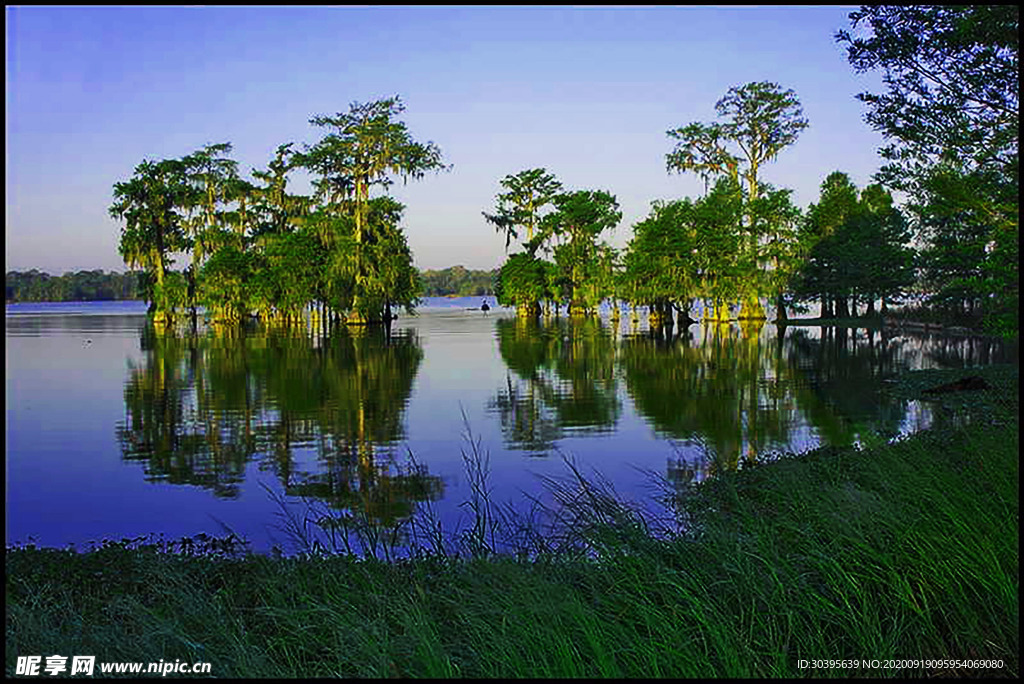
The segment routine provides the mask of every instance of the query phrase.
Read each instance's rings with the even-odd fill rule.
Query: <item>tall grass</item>
[[[637,509],[623,505],[610,487],[568,462],[566,479],[548,482],[551,502],[518,513],[494,503],[487,488],[487,456],[470,434],[465,456],[472,486],[468,529],[444,535],[429,515],[406,529],[407,538],[421,541],[407,557],[331,552],[311,541],[311,552],[283,559],[232,553],[230,548],[169,553],[153,544],[112,543],[85,554],[22,547],[6,554],[7,674],[13,674],[15,655],[94,654],[100,660],[211,661],[215,677],[397,676],[562,677],[1019,676],[1019,411],[1015,394],[986,404],[991,420],[946,421],[947,427],[864,448],[825,448],[722,474],[688,490],[675,501],[686,529],[670,536]],[[1000,669],[800,667],[800,660],[1001,660]],[[314,515],[301,522],[314,530]]]

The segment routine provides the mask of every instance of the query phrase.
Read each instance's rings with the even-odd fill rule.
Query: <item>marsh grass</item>
[[[550,499],[519,512],[493,501],[487,485],[487,455],[470,433],[464,454],[472,492],[466,506],[471,523],[463,530],[446,534],[429,514],[406,527],[406,538],[419,542],[407,557],[365,554],[330,548],[307,533],[323,529],[315,512],[295,519],[310,545],[307,553],[277,558],[249,554],[237,546],[184,552],[137,539],[106,543],[86,553],[28,547],[9,549],[6,558],[7,675],[13,674],[16,655],[95,654],[98,661],[208,660],[215,676],[264,677],[367,676],[563,677],[1019,676],[1019,415],[1016,367],[982,371],[994,389],[950,400],[949,412],[964,417],[912,436],[859,448],[823,448],[746,467],[691,486],[672,499],[683,526],[655,525],[640,509],[623,504],[608,485],[567,459],[565,479],[547,481]],[[1002,669],[800,669],[800,659],[1001,659]],[[914,399],[944,375],[900,378],[891,390]]]

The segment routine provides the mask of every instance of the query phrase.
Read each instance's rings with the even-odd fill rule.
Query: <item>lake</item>
[[[296,550],[297,538],[284,521],[362,518],[383,529],[428,511],[448,530],[464,528],[471,519],[472,484],[463,453],[486,454],[491,501],[516,507],[551,500],[542,480],[568,476],[567,457],[587,476],[600,474],[623,499],[657,512],[656,493],[713,475],[715,469],[824,444],[852,444],[872,434],[890,438],[925,427],[932,418],[927,404],[894,398],[885,391],[886,379],[903,370],[1017,363],[1017,352],[990,338],[807,327],[693,325],[681,334],[656,334],[624,317],[614,328],[607,317],[572,322],[564,317],[527,325],[489,299],[491,312],[479,312],[480,298],[428,298],[414,316],[401,316],[390,329],[301,328],[153,329],[140,302],[17,304],[6,308],[7,392],[7,465],[6,542],[59,547],[152,534],[167,538],[235,532],[257,551]]]

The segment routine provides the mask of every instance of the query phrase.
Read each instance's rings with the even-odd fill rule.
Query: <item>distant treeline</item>
[[[493,294],[494,280],[498,269],[491,271],[467,269],[459,265],[440,270],[426,270],[420,272],[423,285],[423,291],[422,296],[480,296]]]
[[[139,291],[142,272],[134,271],[119,273],[112,271],[108,273],[99,270],[68,272],[61,276],[55,276],[33,269],[27,272],[10,271],[6,273],[6,302],[50,302],[83,301],[135,300],[141,298]]]
[[[61,276],[54,276],[34,269],[27,272],[10,271],[6,275],[6,302],[51,302],[74,301],[134,300],[142,298],[139,291],[142,272],[137,271],[105,273],[101,270],[69,272]],[[479,296],[493,294],[493,279],[496,271],[470,270],[460,265],[440,270],[421,271],[423,286],[423,296]]]

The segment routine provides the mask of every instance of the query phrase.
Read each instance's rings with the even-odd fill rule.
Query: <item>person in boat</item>
[[[487,302],[486,300],[483,300],[481,307],[480,306],[481,311],[485,312],[489,311],[490,307]]]

